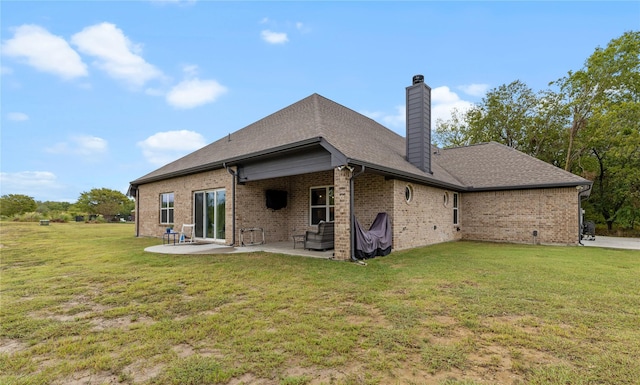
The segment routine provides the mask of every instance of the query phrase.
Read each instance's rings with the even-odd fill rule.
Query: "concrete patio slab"
[[[608,237],[610,236],[596,236],[594,240],[582,240],[582,244],[585,246],[592,247],[615,248],[621,249],[640,250],[640,238]]]
[[[260,252],[265,252],[301,256],[328,259],[333,258],[333,250],[321,251],[301,249],[298,244],[298,248],[293,249],[293,242],[274,242],[260,245],[242,246],[231,246],[212,243],[196,243],[192,244],[188,243],[156,245],[145,248],[146,252],[165,254],[180,255],[226,254]]]

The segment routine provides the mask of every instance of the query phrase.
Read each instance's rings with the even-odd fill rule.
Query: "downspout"
[[[590,186],[586,186],[586,190],[584,186],[577,186],[578,192],[578,217],[579,221],[578,240],[579,245],[580,245],[584,246],[585,245],[581,242],[584,224],[584,219],[582,213],[581,203],[583,198],[585,195],[584,194],[590,191],[592,187]]]
[[[355,224],[354,201],[354,179],[360,175],[365,172],[365,167],[363,164],[360,171],[356,174],[352,174],[349,181],[350,185],[350,241],[351,245],[350,260],[353,262],[360,262],[355,256],[355,230],[354,232]]]
[[[135,209],[136,207],[135,216],[135,227],[136,237],[140,236],[140,229],[139,202],[139,190],[136,186],[136,190],[135,198],[136,202]]]
[[[232,243],[228,246],[235,246],[236,242],[236,185],[237,173],[227,166],[225,161],[222,166],[227,170],[228,173],[232,175],[232,182],[233,180],[232,187]]]

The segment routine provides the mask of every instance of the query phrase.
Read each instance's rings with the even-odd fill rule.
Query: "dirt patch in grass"
[[[195,352],[195,351],[190,345],[186,344],[181,344],[173,346],[173,351],[179,356],[177,357],[183,358],[188,357],[196,353]]]
[[[0,339],[0,354],[13,354],[25,350],[28,346],[24,343],[17,340],[11,339],[6,339],[2,338],[4,339]]]
[[[142,383],[147,381],[159,375],[164,367],[164,365],[157,365],[147,366],[144,361],[138,361],[124,368],[122,372],[127,376],[130,377],[133,383]]]
[[[94,331],[100,331],[113,328],[123,329],[127,329],[133,326],[142,325],[150,325],[156,322],[148,317],[139,317],[125,316],[111,319],[101,318],[95,318],[90,321],[93,326],[91,330]]]
[[[346,314],[346,320],[348,324],[357,325],[366,325],[385,328],[390,328],[392,325],[379,308],[373,305],[363,304],[358,304],[348,301],[340,304],[340,305]]]
[[[110,373],[105,372],[95,373],[94,374],[87,370],[77,372],[70,376],[60,381],[53,382],[53,385],[79,385],[102,384],[120,384],[118,377]]]

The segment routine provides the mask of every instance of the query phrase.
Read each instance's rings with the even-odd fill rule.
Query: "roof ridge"
[[[321,95],[317,93],[314,93],[310,96],[312,97],[314,114],[314,122],[315,126],[314,129],[318,132],[319,136],[326,136],[322,129],[322,115],[320,112],[320,102],[319,98],[325,98]]]

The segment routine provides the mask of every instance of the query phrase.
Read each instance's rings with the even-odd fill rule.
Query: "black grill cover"
[[[388,255],[391,251],[392,247],[392,231],[389,217],[387,213],[378,213],[369,230],[365,231],[361,226],[356,218],[354,218],[356,235],[355,242],[355,256],[359,259],[365,259]]]

